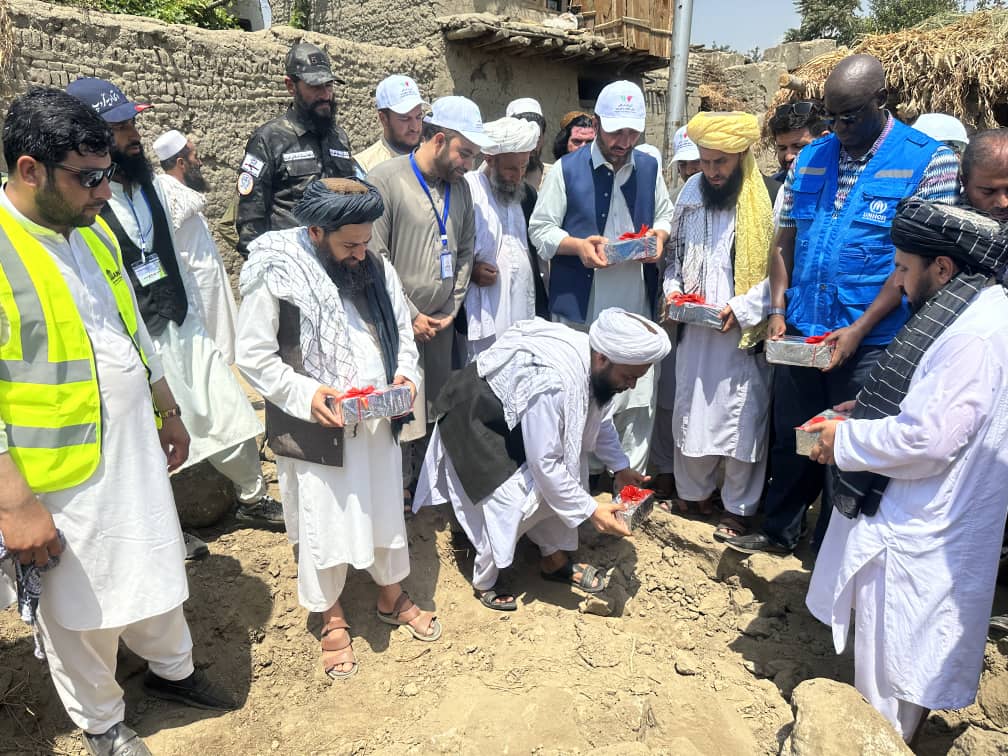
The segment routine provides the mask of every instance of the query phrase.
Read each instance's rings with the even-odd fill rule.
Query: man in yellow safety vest
[[[192,641],[181,604],[188,597],[183,542],[167,474],[188,456],[189,437],[139,311],[114,235],[97,216],[110,196],[112,133],[97,113],[60,90],[36,88],[13,100],[3,125],[4,155],[10,176],[0,195],[0,550],[21,563],[18,574],[44,567],[41,594],[28,603],[56,689],[71,719],[83,730],[87,752],[104,756],[150,753],[124,722],[124,697],[115,676],[119,640],[149,662],[143,687],[149,694],[204,708],[227,710],[235,705],[193,666]],[[22,577],[21,601],[32,588]],[[12,597],[0,579],[0,599]],[[14,566],[9,560],[0,560],[0,570]]]

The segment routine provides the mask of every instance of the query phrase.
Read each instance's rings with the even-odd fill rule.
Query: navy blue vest
[[[804,148],[796,160],[791,216],[797,226],[792,277],[787,294],[787,322],[805,336],[815,336],[844,327],[858,319],[876,298],[893,269],[895,250],[889,234],[899,200],[913,194],[940,143],[897,121],[848,193],[843,209],[835,213],[834,202],[837,191],[840,144],[834,134],[819,139]],[[881,320],[863,342],[868,345],[887,345],[910,316],[905,302]]]
[[[565,182],[567,206],[562,228],[573,237],[580,238],[604,234],[614,181],[613,172],[604,164],[593,170],[591,148],[587,146],[561,158],[560,163]],[[586,323],[594,271],[584,266],[579,257],[571,255],[553,255],[550,265],[549,294],[550,312],[578,323]],[[632,217],[635,231],[645,224],[652,228],[654,222],[655,188],[658,176],[658,163],[653,157],[636,149],[633,156],[635,166],[630,176],[621,188]],[[653,317],[657,301],[659,275],[656,263],[642,265],[647,299],[653,312],[647,314]],[[586,191],[589,186],[593,186],[593,192]]]

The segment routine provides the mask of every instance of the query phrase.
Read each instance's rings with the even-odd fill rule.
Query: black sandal
[[[475,590],[475,595],[485,607],[498,611],[517,611],[517,599],[516,595],[503,589],[499,590],[497,585],[485,591]],[[507,597],[511,600],[499,601],[497,600]]]
[[[571,559],[564,566],[552,572],[541,571],[541,577],[546,580],[568,584],[580,589],[585,592],[591,594],[598,593],[605,589],[605,578],[597,568],[587,563],[581,563],[575,564]],[[574,572],[581,572],[581,578],[576,581],[574,577]],[[596,576],[599,580],[596,586]]]

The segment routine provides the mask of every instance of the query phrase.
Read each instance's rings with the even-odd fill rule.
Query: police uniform
[[[292,214],[292,208],[300,199],[308,184],[320,178],[349,178],[358,175],[346,132],[334,122],[327,133],[320,135],[312,131],[292,104],[287,112],[257,129],[247,143],[237,179],[238,204],[235,222],[238,234],[237,248],[242,257],[247,257],[247,245],[254,239],[267,231],[291,228],[300,225]],[[285,69],[288,76],[312,85],[318,85],[334,81],[329,58],[322,49],[309,43],[300,42],[293,45],[287,56]]]

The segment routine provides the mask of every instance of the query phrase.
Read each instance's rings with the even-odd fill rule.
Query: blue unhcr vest
[[[614,182],[614,173],[604,164],[593,170],[591,148],[587,146],[561,158],[560,162],[567,191],[567,206],[562,227],[568,234],[578,238],[604,234]],[[594,270],[585,267],[576,255],[555,255],[550,262],[549,297],[550,312],[579,323],[586,323]],[[653,226],[655,194],[658,170],[657,160],[638,149],[633,154],[635,168],[621,188],[633,219],[635,232],[643,225]],[[655,264],[644,264],[643,272],[648,305],[654,309],[657,301],[659,271]],[[591,186],[593,191],[585,191]]]
[[[893,269],[894,248],[889,234],[898,201],[914,193],[939,143],[897,121],[851,189],[841,210],[834,214],[834,201],[837,190],[840,143],[832,133],[806,146],[798,156],[793,184],[794,202],[791,214],[797,228],[791,286],[787,291],[787,323],[806,336],[818,335],[850,325],[860,317],[875,299]],[[867,345],[887,345],[910,316],[905,302],[879,322],[863,341]]]

